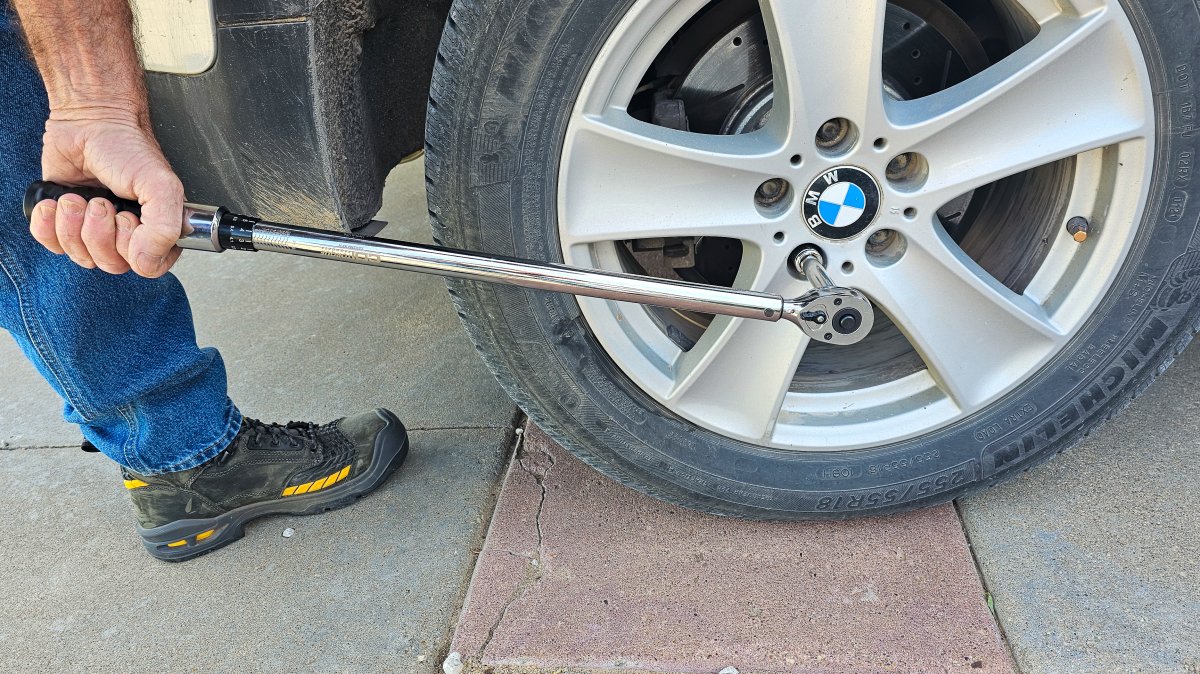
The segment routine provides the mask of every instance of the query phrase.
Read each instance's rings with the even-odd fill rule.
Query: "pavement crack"
[[[994,596],[990,591],[985,573],[976,554],[969,529],[966,522],[960,502],[956,499],[952,503],[964,537],[981,586],[984,592],[984,600]],[[1013,668],[1017,673],[1021,674],[1021,666],[1006,631],[998,609],[994,608],[994,603],[990,603],[989,608],[1004,646],[1008,651]]]
[[[510,555],[530,561],[525,567],[525,575],[504,603],[478,651],[478,658],[482,660],[499,627],[503,623],[510,608],[526,594],[541,578],[544,572],[543,551],[544,534],[542,526],[542,516],[548,492],[544,482],[555,465],[554,457],[541,447],[536,445],[536,454],[529,454],[529,445],[525,443],[525,436],[523,432],[519,437],[514,460],[519,468],[534,479],[540,490],[540,496],[534,519],[537,541],[532,556],[509,550]]]
[[[547,493],[545,481],[554,467],[555,463],[554,457],[539,446],[536,450],[541,457],[530,457],[524,452],[527,447],[523,445],[518,454],[518,465],[528,474],[534,478],[540,490],[540,497],[535,516],[535,525],[537,536],[537,544],[534,555],[534,559],[541,560],[544,537],[542,519]],[[543,464],[540,460],[545,460]]]
[[[6,443],[0,443],[0,451],[40,450],[51,449],[79,449],[79,444],[61,445],[54,444],[44,445],[13,445]]]
[[[444,431],[467,430],[510,430],[509,426],[488,425],[480,426],[471,425],[467,426],[406,426],[406,429],[411,432],[420,431]]]

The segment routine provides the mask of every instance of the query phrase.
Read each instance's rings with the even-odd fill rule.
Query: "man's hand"
[[[116,213],[108,199],[94,199],[88,202],[76,195],[64,196],[57,202],[48,199],[35,206],[30,229],[35,239],[56,253],[66,253],[73,261],[86,268],[96,267],[116,275],[131,270],[145,277],[159,277],[169,270],[182,252],[174,245],[182,230],[183,187],[162,154],[150,131],[130,115],[112,110],[88,110],[70,112],[54,111],[47,123],[42,161],[44,179],[64,184],[102,186],[122,197],[142,203],[142,219],[129,212]]]
[[[51,112],[46,128],[42,161],[43,179],[71,185],[104,186],[121,197],[141,203],[142,221],[130,213],[115,213],[111,203],[101,198],[86,204],[78,195],[43,201],[35,207],[31,223],[31,234],[51,251],[65,253],[82,266],[121,274],[131,269],[146,278],[165,275],[181,253],[175,245],[182,228],[183,188],[163,155],[151,131],[144,77],[134,44],[131,11],[127,0],[12,0],[23,29],[45,83]]]

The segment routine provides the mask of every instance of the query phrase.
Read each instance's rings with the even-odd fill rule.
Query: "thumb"
[[[141,224],[134,229],[129,241],[127,260],[135,272],[147,278],[157,278],[165,274],[178,256],[175,246],[181,234],[184,197],[182,184],[171,172],[147,184],[137,191],[141,207]]]

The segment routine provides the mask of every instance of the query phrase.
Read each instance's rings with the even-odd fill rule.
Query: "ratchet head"
[[[811,338],[819,342],[843,346],[855,344],[863,340],[872,330],[874,322],[874,312],[870,301],[858,290],[834,286],[816,289],[800,297],[784,301],[782,318],[795,324]]]
[[[791,300],[785,300],[781,318],[797,325],[811,338],[820,342],[838,345],[852,345],[861,341],[872,331],[874,320],[874,312],[870,301],[858,290],[835,285],[826,270],[824,256],[814,247],[803,247],[794,254],[792,264],[796,271],[813,285],[814,289],[802,296]]]

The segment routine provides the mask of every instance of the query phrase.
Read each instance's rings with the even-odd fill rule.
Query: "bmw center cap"
[[[803,213],[805,220],[814,233],[828,239],[845,239],[861,233],[876,219],[880,204],[880,190],[874,178],[864,170],[851,166],[841,166],[825,172],[811,183],[804,196]]]

